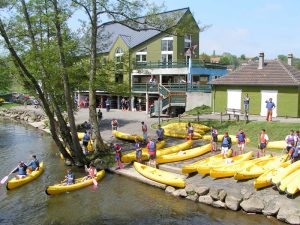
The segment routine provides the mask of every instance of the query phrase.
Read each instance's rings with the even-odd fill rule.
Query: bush
[[[5,101],[3,98],[0,98],[0,105],[2,105]]]

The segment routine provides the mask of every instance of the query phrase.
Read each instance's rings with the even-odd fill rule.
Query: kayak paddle
[[[3,184],[7,181],[9,177],[13,172],[13,171],[17,169],[17,167],[15,168],[6,176],[0,181],[1,184]]]

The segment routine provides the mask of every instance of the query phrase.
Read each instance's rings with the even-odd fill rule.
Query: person
[[[243,154],[244,153],[244,149],[246,141],[246,135],[241,128],[240,130],[239,128],[237,135],[236,133],[236,137],[238,141],[238,146],[240,154]]]
[[[211,127],[211,141],[212,147],[211,151],[217,151],[218,134],[218,132],[216,128],[215,127]]]
[[[20,161],[17,168],[11,173],[15,173],[18,172],[17,176],[16,174],[16,179],[21,179],[26,177],[27,175],[27,165],[22,161]]]
[[[129,107],[130,109],[129,104],[129,100],[127,98],[125,101],[125,111],[129,111]]]
[[[125,105],[126,101],[124,97],[121,99],[121,107],[122,111],[125,111]]]
[[[101,121],[103,115],[100,108],[99,109],[97,114],[98,120],[99,121]]]
[[[151,166],[155,168],[156,168],[156,143],[150,138],[148,138],[148,143],[146,147],[148,149],[149,159],[149,166]]]
[[[267,144],[269,140],[269,138],[267,134],[266,135],[266,130],[264,129],[262,129],[261,134],[259,136],[259,143],[260,141],[259,147],[260,151],[258,153],[257,158],[261,156],[261,155],[264,156],[265,156],[265,151]]]
[[[94,165],[92,164],[90,164],[89,169],[85,164],[85,172],[89,174],[83,178],[82,181],[82,182],[88,179],[94,179],[97,175],[97,171]]]
[[[190,122],[189,122],[187,126],[188,138],[188,140],[192,140],[193,138],[194,133],[194,129]]]
[[[119,169],[123,169],[124,167],[123,163],[121,161],[122,154],[121,150],[122,152],[122,147],[118,144],[115,143],[110,146],[115,150],[115,160],[117,165]]]
[[[136,150],[136,161],[140,163],[142,162],[142,151],[140,143],[137,137],[135,139],[135,143],[134,147]]]
[[[228,151],[231,147],[232,141],[231,143],[231,139],[228,135],[228,132],[225,132],[221,142],[221,150],[222,158],[224,159],[228,157]]]
[[[110,97],[108,97],[105,102],[106,104],[106,111],[109,112],[110,110],[110,106],[111,102],[109,98]]]
[[[85,155],[88,151],[87,147],[90,140],[90,136],[88,132],[86,130],[83,138],[84,153]]]
[[[296,146],[297,141],[297,137],[294,134],[294,130],[290,130],[290,134],[286,136],[285,140],[287,145],[286,148],[286,149],[289,154],[290,149],[295,146]]]
[[[138,105],[140,113],[142,110],[141,102],[142,102],[141,98],[138,99]]]
[[[28,165],[27,165],[30,171],[38,171],[39,169],[39,161],[36,157],[36,155],[32,155],[32,159],[33,158]]]
[[[113,130],[117,130],[118,126],[119,125],[117,120],[114,118],[113,118],[111,122],[112,130],[113,132]]]
[[[66,175],[64,180],[61,182],[65,185],[70,185],[75,184],[75,176],[72,171],[73,170],[69,169],[67,171],[67,175]]]
[[[186,82],[182,77],[179,82],[181,84],[185,84]]]
[[[245,114],[248,114],[249,112],[249,108],[250,98],[247,93],[245,97],[244,95],[244,108]]]
[[[270,98],[268,102],[268,100],[264,103],[266,103],[267,113],[267,115],[266,120],[268,121],[272,121],[272,118],[273,110],[276,106],[275,105],[273,101],[272,103],[272,98]]]
[[[89,131],[91,128],[91,124],[86,121],[83,123],[83,128],[87,131]]]
[[[289,158],[291,161],[293,163],[298,160],[299,160],[300,150],[300,143],[298,140],[297,145],[293,146],[295,147],[290,148],[289,153]],[[299,141],[299,138],[298,139]]]
[[[296,140],[295,146],[297,146],[299,141],[300,136],[299,131],[298,129],[296,132],[295,130],[295,135],[297,142]]]
[[[142,129],[144,142],[146,142],[148,137],[147,132],[147,126],[142,120],[141,125],[142,123]]]
[[[157,138],[158,136],[157,140],[160,141],[164,140],[164,129],[160,126],[162,125],[158,125],[158,129],[156,130]]]

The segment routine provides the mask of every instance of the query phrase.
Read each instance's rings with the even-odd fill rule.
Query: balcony
[[[211,85],[207,84],[180,84],[176,83],[172,84],[163,84],[163,89],[160,87],[162,93],[161,93],[163,96],[168,94],[164,92],[170,91],[171,92],[211,92]],[[159,91],[159,86],[158,84],[140,83],[133,83],[132,86],[132,91],[135,92],[142,92],[146,93],[147,92],[151,92],[158,93]]]

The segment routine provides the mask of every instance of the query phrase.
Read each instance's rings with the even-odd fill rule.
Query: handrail
[[[164,85],[160,84],[159,85],[159,93],[165,98],[169,96],[170,92]]]

